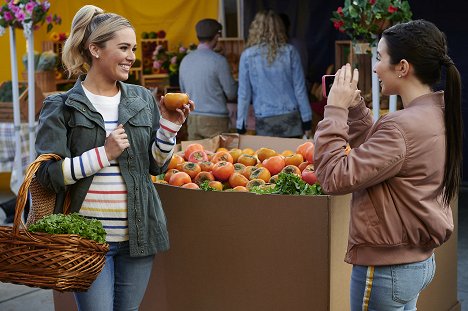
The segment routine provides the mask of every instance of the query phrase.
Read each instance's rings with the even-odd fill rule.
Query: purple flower
[[[46,21],[48,24],[52,23],[52,14],[51,14],[46,17]]]
[[[177,62],[177,56],[173,56],[170,60],[171,65],[172,64],[176,64]]]
[[[180,46],[179,49],[179,53],[185,53],[186,52],[186,48],[182,46]]]

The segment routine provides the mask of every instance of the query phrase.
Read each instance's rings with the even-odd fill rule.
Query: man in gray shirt
[[[196,24],[196,31],[199,42],[197,49],[184,57],[181,63],[179,73],[179,79],[181,91],[187,93],[196,104],[195,110],[190,115],[187,120],[188,134],[188,140],[194,140],[213,137],[221,133],[229,131],[229,116],[228,109],[226,104],[227,100],[234,100],[237,94],[237,82],[233,79],[230,67],[225,57],[213,51],[221,34],[222,25],[213,19],[203,19]]]

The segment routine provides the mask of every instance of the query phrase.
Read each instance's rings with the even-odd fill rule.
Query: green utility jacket
[[[169,249],[169,243],[165,217],[159,197],[152,183],[150,175],[158,175],[164,171],[168,163],[159,168],[152,155],[151,146],[154,141],[159,124],[160,115],[155,100],[150,91],[142,87],[118,82],[121,93],[118,122],[123,124],[131,146],[125,150],[117,160],[128,191],[128,219],[130,252],[131,256],[145,256]],[[36,144],[36,154],[54,153],[62,157],[76,157],[93,148],[104,145],[106,134],[103,118],[95,109],[86,96],[81,85],[82,76],[66,94],[48,96],[45,100],[40,114]],[[71,200],[71,213],[79,211],[93,179],[91,176],[81,179],[73,185],[65,186],[62,168],[62,161],[49,161],[42,164],[36,175],[41,184],[57,193],[55,212],[61,213],[66,191],[70,190]]]

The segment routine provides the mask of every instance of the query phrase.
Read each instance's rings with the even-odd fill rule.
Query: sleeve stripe
[[[78,180],[75,175],[74,168],[74,163],[73,159],[70,159],[71,176],[72,178],[75,182],[78,181]]]
[[[162,124],[160,124],[160,127],[165,130],[172,133],[177,133],[178,131],[168,128],[170,127],[165,126]]]
[[[79,162],[82,176],[84,177],[88,177],[87,176],[85,172],[84,166],[82,158],[82,156],[79,156]]]
[[[174,149],[166,150],[159,148],[159,146],[155,145],[158,147],[159,151],[163,152],[161,153],[166,153],[166,154],[172,151]]]
[[[175,145],[174,142],[171,142],[165,141],[159,138],[156,138],[156,141],[166,145],[174,146]]]
[[[97,158],[100,168],[102,169],[104,166],[102,163],[98,149],[99,148],[94,148]]]

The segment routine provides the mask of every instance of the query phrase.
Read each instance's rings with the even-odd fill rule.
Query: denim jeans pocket
[[[417,296],[426,285],[428,284],[426,280],[428,271],[426,261],[415,263],[410,264],[396,265],[391,267],[392,279],[392,294],[393,300],[399,303],[405,304],[410,301],[417,297]]]

